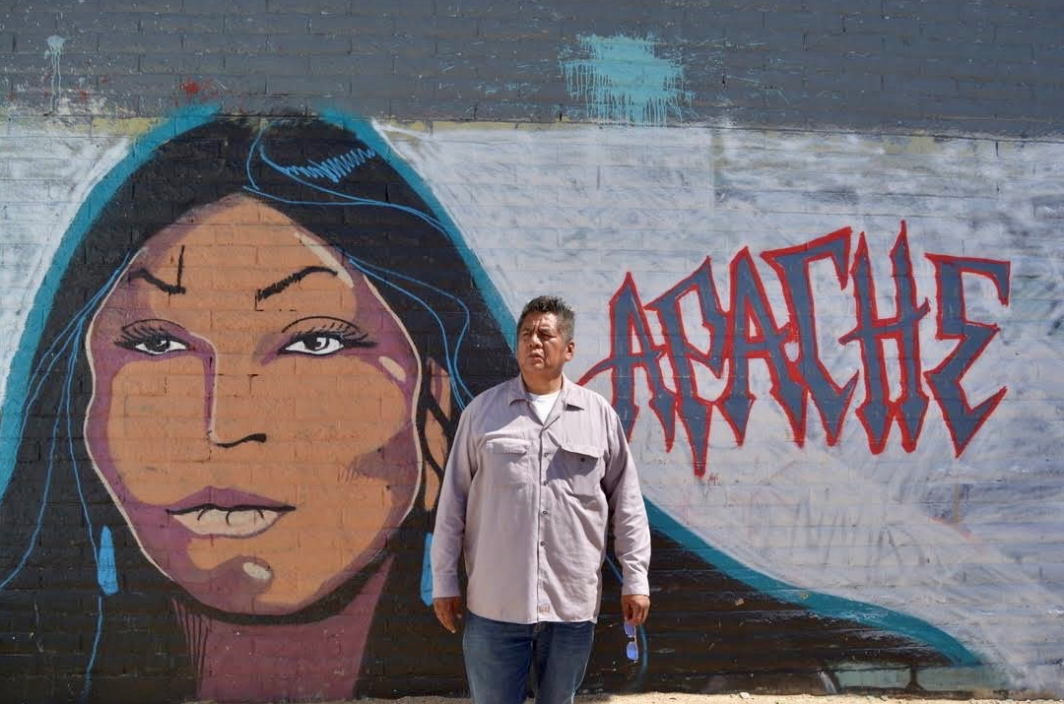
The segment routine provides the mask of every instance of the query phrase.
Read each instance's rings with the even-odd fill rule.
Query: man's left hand
[[[649,596],[645,595],[636,595],[622,595],[621,600],[622,612],[625,622],[635,626],[642,625],[646,620],[649,612],[650,604]]]

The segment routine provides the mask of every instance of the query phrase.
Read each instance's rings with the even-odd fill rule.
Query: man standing
[[[435,613],[443,626],[454,634],[462,615],[457,562],[463,550],[468,578],[468,614],[462,639],[469,686],[476,704],[517,704],[524,701],[528,673],[532,669],[537,704],[570,704],[587,667],[601,595],[601,568],[606,552],[607,519],[612,514],[615,550],[623,571],[622,610],[626,622],[637,627],[646,619],[650,604],[647,574],[650,552],[649,528],[637,476],[620,420],[603,397],[566,379],[562,367],[574,356],[574,313],[561,298],[542,296],[527,303],[518,322],[517,360],[521,375],[480,394],[463,412],[448,460],[440,496],[431,551]]]

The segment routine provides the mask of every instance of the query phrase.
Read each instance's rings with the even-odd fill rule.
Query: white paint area
[[[61,121],[43,126],[11,121],[5,134],[0,133],[0,331],[0,399],[6,387],[7,375],[35,294],[65,231],[93,187],[126,155],[130,142],[126,137],[90,134],[87,122],[72,130]]]
[[[574,379],[610,354],[609,303],[629,271],[646,305],[692,272],[708,255],[724,308],[728,306],[730,260],[749,246],[778,322],[788,319],[781,284],[759,254],[853,227],[851,264],[859,233],[866,231],[880,315],[892,315],[895,289],[888,255],[905,219],[920,302],[927,298],[932,310],[919,327],[924,372],[938,364],[957,343],[935,339],[936,289],[929,253],[1011,261],[1011,301],[1001,306],[987,279],[965,279],[967,316],[1002,328],[962,381],[972,406],[1007,385],[1007,396],[958,459],[942,416],[932,397],[916,451],[905,453],[894,425],[885,452],[873,455],[854,410],[865,399],[862,375],[837,445],[828,446],[816,411],[810,404],[805,447],[795,446],[784,414],[772,399],[765,364],[751,362],[754,405],[743,447],[716,411],[711,426],[707,478],[695,478],[682,426],[669,453],[639,375],[634,443],[646,497],[714,548],[773,579],[812,591],[881,606],[931,623],[992,664],[1002,664],[1014,686],[1063,692],[1064,672],[1064,465],[1059,448],[1064,429],[1064,345],[1061,340],[1064,188],[1064,144],[689,128],[643,129],[601,127],[484,129],[436,128],[429,134],[380,125],[395,148],[419,172],[451,215],[513,314],[532,296],[556,291],[578,308],[577,355],[568,370]],[[811,267],[821,355],[839,383],[863,369],[857,344],[841,345],[836,339],[854,326],[853,282],[841,291],[827,263]],[[704,349],[710,342],[693,307],[684,314],[693,342]],[[704,369],[699,377],[703,397],[716,398],[724,385]],[[601,375],[588,384],[610,398],[609,376]],[[899,393],[898,364],[888,360],[892,395]],[[655,316],[647,313],[658,342],[662,340]]]

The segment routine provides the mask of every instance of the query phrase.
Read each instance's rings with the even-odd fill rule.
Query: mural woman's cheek
[[[124,488],[123,499],[132,498],[141,503],[158,506],[168,505],[203,487],[210,453],[203,430],[204,396],[201,365],[197,359],[188,359],[164,365],[152,363],[130,363],[115,369],[110,379],[100,378],[106,385],[99,404],[94,400],[89,411],[89,430],[93,438],[90,445],[99,469],[113,483],[120,483]],[[163,375],[165,394],[151,393],[158,375]]]

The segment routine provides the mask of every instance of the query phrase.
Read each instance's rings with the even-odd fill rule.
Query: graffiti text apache
[[[958,457],[1004,396],[1005,386],[973,407],[968,401],[961,380],[999,330],[998,325],[971,321],[966,316],[963,276],[980,276],[992,282],[1001,305],[1009,305],[1010,262],[929,253],[937,283],[937,339],[957,341],[955,347],[937,367],[922,373],[918,327],[930,311],[929,303],[918,299],[904,221],[890,255],[895,302],[893,315],[881,316],[876,304],[876,289],[864,234],[859,235],[856,253],[850,261],[852,229],[845,228],[804,244],[760,254],[777,275],[784,292],[789,319],[782,324],[776,320],[749,250],[745,248],[730,261],[730,301],[722,306],[707,257],[700,267],[655,300],[643,305],[630,273],[610,303],[612,348],[610,356],[589,369],[581,384],[608,370],[611,374],[614,404],[630,434],[639,410],[634,398],[635,371],[643,370],[649,387],[651,408],[664,429],[667,450],[673,446],[678,416],[691,447],[695,473],[702,477],[706,469],[711,414],[716,407],[742,444],[755,395],[750,390],[750,362],[759,359],[766,364],[771,380],[771,395],[786,413],[796,444],[804,445],[808,400],[816,407],[829,444],[836,444],[859,381],[863,382],[864,401],[855,409],[873,453],[883,452],[893,423],[898,425],[904,450],[915,450],[929,403],[924,381],[940,407]],[[822,362],[818,347],[810,265],[821,260],[830,261],[841,290],[852,280],[856,325],[838,339],[840,344],[857,343],[861,352],[864,370],[839,383]],[[681,312],[681,301],[694,296],[711,343],[706,351],[690,343]],[[700,395],[694,365],[703,365],[721,380],[727,361],[728,373],[724,390],[716,400]],[[891,341],[897,346],[899,393],[891,398],[884,345]],[[656,343],[646,313],[657,315],[664,341]],[[797,351],[789,356],[785,345]]]

